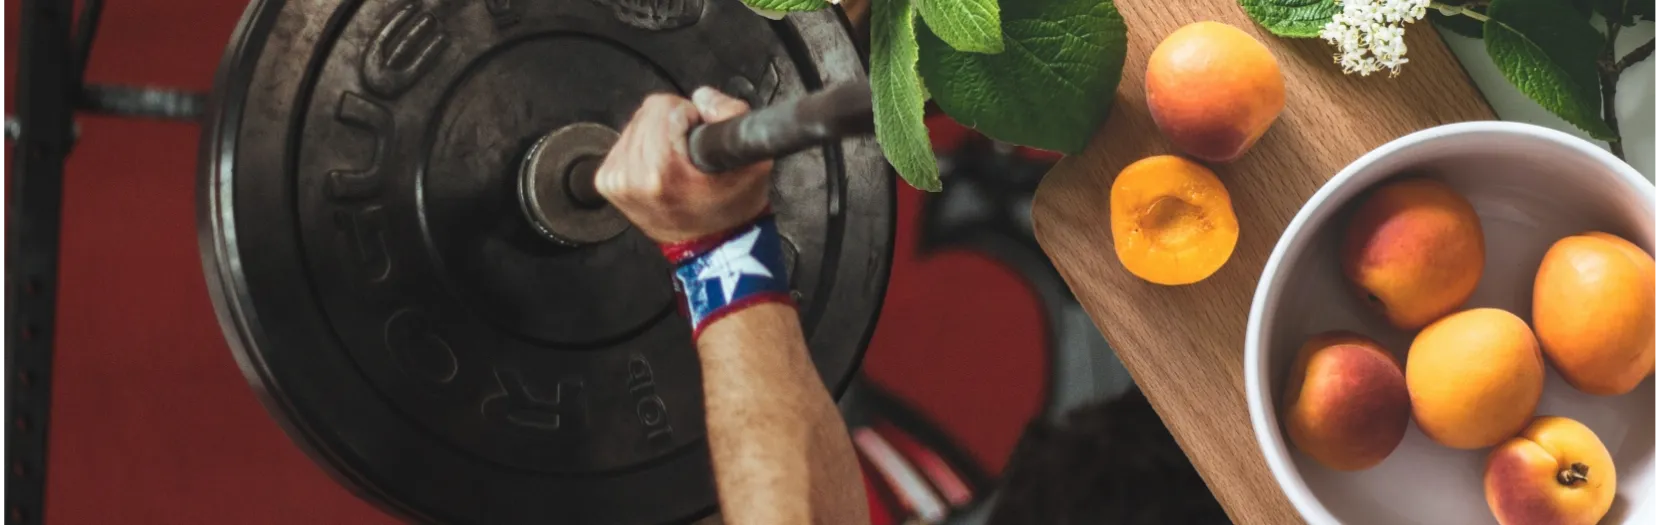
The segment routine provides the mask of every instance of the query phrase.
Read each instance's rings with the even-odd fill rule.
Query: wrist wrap
[[[662,245],[662,251],[674,266],[674,288],[682,296],[683,313],[690,319],[694,338],[698,339],[704,328],[720,318],[753,305],[772,302],[793,305],[779,234],[773,215],[767,214],[746,225],[700,239]]]

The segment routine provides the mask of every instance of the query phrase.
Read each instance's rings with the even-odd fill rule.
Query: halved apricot
[[[1117,256],[1128,271],[1149,282],[1166,285],[1182,285],[1198,282],[1212,275],[1230,258],[1238,238],[1238,225],[1228,192],[1214,173],[1202,165],[1177,156],[1163,155],[1142,159],[1126,167],[1116,178],[1111,190],[1111,224]]]

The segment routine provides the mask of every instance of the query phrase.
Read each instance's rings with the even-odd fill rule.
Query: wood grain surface
[[[1331,47],[1317,39],[1293,40],[1274,37],[1251,22],[1234,0],[1116,0],[1130,33],[1126,66],[1110,118],[1083,153],[1061,161],[1042,181],[1032,210],[1036,238],[1234,521],[1275,525],[1302,521],[1271,476],[1255,441],[1244,396],[1243,362],[1245,324],[1259,275],[1282,230],[1312,193],[1349,162],[1379,145],[1413,131],[1451,122],[1494,119],[1494,114],[1428,22],[1413,24],[1407,29],[1408,63],[1396,78],[1345,76],[1333,62]],[[1210,165],[1231,192],[1241,234],[1232,259],[1211,278],[1193,285],[1169,288],[1142,281],[1125,270],[1115,256],[1109,224],[1109,190],[1117,173],[1130,162],[1158,154],[1177,153],[1157,130],[1145,106],[1144,80],[1147,58],[1160,39],[1179,27],[1201,20],[1218,20],[1246,30],[1270,48],[1280,64],[1287,84],[1287,106],[1276,123],[1246,156],[1230,164]]]

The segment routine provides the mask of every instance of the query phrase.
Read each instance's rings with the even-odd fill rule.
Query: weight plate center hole
[[[535,229],[548,239],[565,246],[581,246],[611,239],[625,231],[629,224],[619,211],[608,205],[595,188],[595,177],[604,157],[620,136],[615,130],[605,125],[588,122],[579,122],[556,129],[536,142],[524,158],[520,173],[520,195],[526,217]]]
[[[587,156],[576,160],[569,169],[565,177],[565,189],[575,204],[586,209],[597,209],[606,206],[607,202],[597,190],[595,184],[597,171],[603,162],[603,156]]]

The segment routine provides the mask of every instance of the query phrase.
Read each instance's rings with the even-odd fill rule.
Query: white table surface
[[[1650,179],[1656,171],[1656,101],[1656,57],[1645,60],[1623,72],[1618,86],[1616,106],[1627,162]],[[1462,64],[1501,120],[1525,122],[1565,131],[1590,140],[1585,133],[1547,111],[1518,91],[1500,74],[1487,54],[1482,40],[1468,38],[1445,31],[1440,31],[1449,48],[1458,56]],[[1626,53],[1652,38],[1656,31],[1656,24],[1642,22],[1635,26],[1622,28],[1617,40],[1618,56]],[[1409,74],[1406,65],[1402,74]]]

